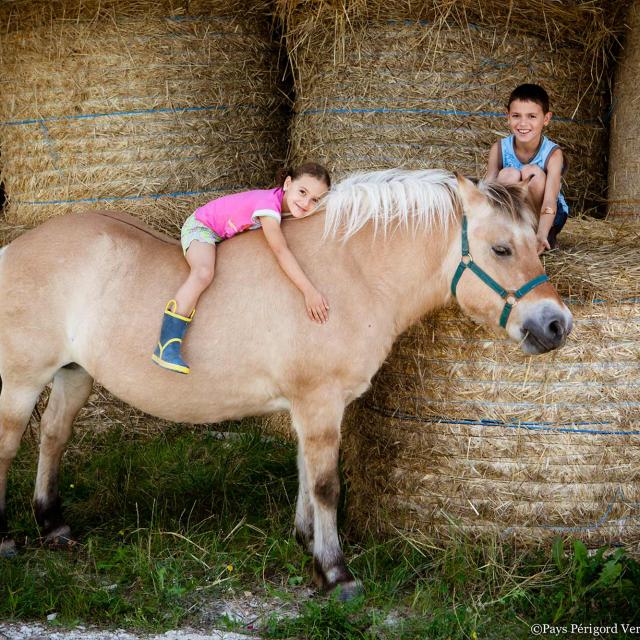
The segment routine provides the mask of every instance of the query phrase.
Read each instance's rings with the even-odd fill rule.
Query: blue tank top
[[[501,139],[502,168],[512,167],[521,170],[525,165],[518,158],[514,149],[514,134]],[[528,164],[534,164],[538,166],[546,172],[548,159],[551,153],[559,146],[543,135],[538,151]],[[562,210],[565,215],[568,214],[569,208],[561,191],[558,195],[558,211]]]

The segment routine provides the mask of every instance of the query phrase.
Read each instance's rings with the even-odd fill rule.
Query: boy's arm
[[[486,181],[494,181],[497,179],[500,168],[500,151],[499,147],[500,143],[499,141],[492,145],[489,153],[487,170],[484,179]]]
[[[545,244],[549,233],[553,225],[557,208],[557,203],[561,185],[561,179],[563,164],[563,157],[561,149],[557,149],[549,158],[547,166],[547,175],[544,194],[541,208],[537,235],[540,243],[544,238]]]
[[[290,250],[277,220],[267,217],[261,217],[261,224],[265,237],[281,268],[303,295],[305,299],[306,308],[309,318],[319,323],[327,322],[329,306],[325,298],[314,286],[303,271],[294,255]]]

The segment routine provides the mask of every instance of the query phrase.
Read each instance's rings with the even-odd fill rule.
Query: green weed
[[[572,542],[573,554],[569,555],[565,553],[564,544],[561,539],[556,539],[552,549],[552,558],[559,575],[563,578],[557,585],[549,601],[555,609],[552,620],[555,624],[560,621],[589,620],[595,617],[601,625],[618,622],[621,608],[625,603],[634,611],[638,611],[640,596],[637,590],[640,583],[640,565],[629,558],[621,548],[616,549],[600,548],[595,553],[590,555],[584,543],[579,540]]]
[[[64,459],[61,486],[66,515],[81,543],[66,552],[41,548],[30,504],[37,453],[35,439],[27,438],[10,475],[8,515],[22,548],[17,558],[0,560],[0,620],[41,620],[54,611],[60,624],[92,623],[158,631],[188,623],[197,625],[206,603],[235,598],[244,591],[280,601],[287,614],[266,616],[256,624],[264,638],[345,639],[480,639],[529,638],[531,623],[568,624],[638,623],[640,608],[640,566],[620,549],[602,549],[590,554],[582,543],[557,541],[550,553],[523,552],[492,539],[479,544],[453,527],[449,541],[429,544],[403,536],[381,542],[365,534],[344,541],[351,569],[364,585],[364,596],[346,604],[322,595],[301,598],[301,589],[310,586],[311,558],[290,536],[297,486],[294,445],[262,440],[257,430],[220,441],[215,433],[176,426],[152,437],[131,434],[121,427],[83,440],[83,447],[71,447]]]

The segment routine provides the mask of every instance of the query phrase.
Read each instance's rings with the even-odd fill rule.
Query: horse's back
[[[10,302],[31,313],[43,314],[43,319],[54,320],[85,314],[92,309],[112,308],[115,303],[125,306],[123,311],[129,308],[128,299],[144,297],[144,293],[153,289],[152,281],[165,279],[172,273],[184,272],[186,268],[182,259],[178,241],[155,230],[129,215],[114,211],[92,211],[55,217],[27,232],[5,247],[0,264],[0,289]],[[144,265],[150,265],[146,275]]]
[[[330,274],[341,266],[318,250],[321,221],[309,219],[282,226],[304,269],[334,305],[328,325],[318,326],[306,317],[303,298],[280,269],[261,232],[249,232],[219,245],[215,280],[202,297],[185,343],[185,359],[191,364],[192,374],[184,377],[154,366],[150,357],[158,335],[164,306],[187,276],[189,270],[178,243],[123,214],[95,212],[60,217],[24,234],[7,247],[0,262],[0,292],[7,293],[10,303],[0,311],[0,352],[9,344],[22,345],[13,349],[13,367],[30,360],[35,368],[76,362],[118,397],[149,412],[175,420],[199,422],[284,408],[292,388],[317,378],[316,370],[327,376],[329,367],[343,368],[354,335],[347,335],[338,317],[342,306],[328,290]],[[353,296],[358,284],[343,271]],[[11,365],[0,353],[0,367]],[[21,317],[22,325],[17,327],[15,317]],[[20,334],[16,342],[10,334]]]

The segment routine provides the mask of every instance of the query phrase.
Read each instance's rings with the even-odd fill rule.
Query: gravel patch
[[[315,592],[311,589],[302,587],[297,589],[294,597],[287,602],[276,596],[258,595],[248,591],[237,593],[221,600],[198,602],[194,628],[189,627],[157,634],[149,633],[140,633],[121,629],[111,630],[100,630],[87,625],[80,625],[71,629],[63,629],[54,625],[56,613],[47,616],[48,623],[0,623],[0,640],[260,640],[259,630],[270,616],[274,615],[279,618],[291,617],[297,614],[302,603],[310,598]],[[232,632],[216,629],[222,619],[226,619],[233,625],[246,629],[247,633]]]
[[[189,629],[168,631],[162,634],[138,634],[119,629],[112,631],[96,630],[81,626],[67,630],[56,629],[39,624],[18,624],[0,624],[0,640],[259,640],[259,636],[241,634],[233,632],[214,630],[205,632]]]

